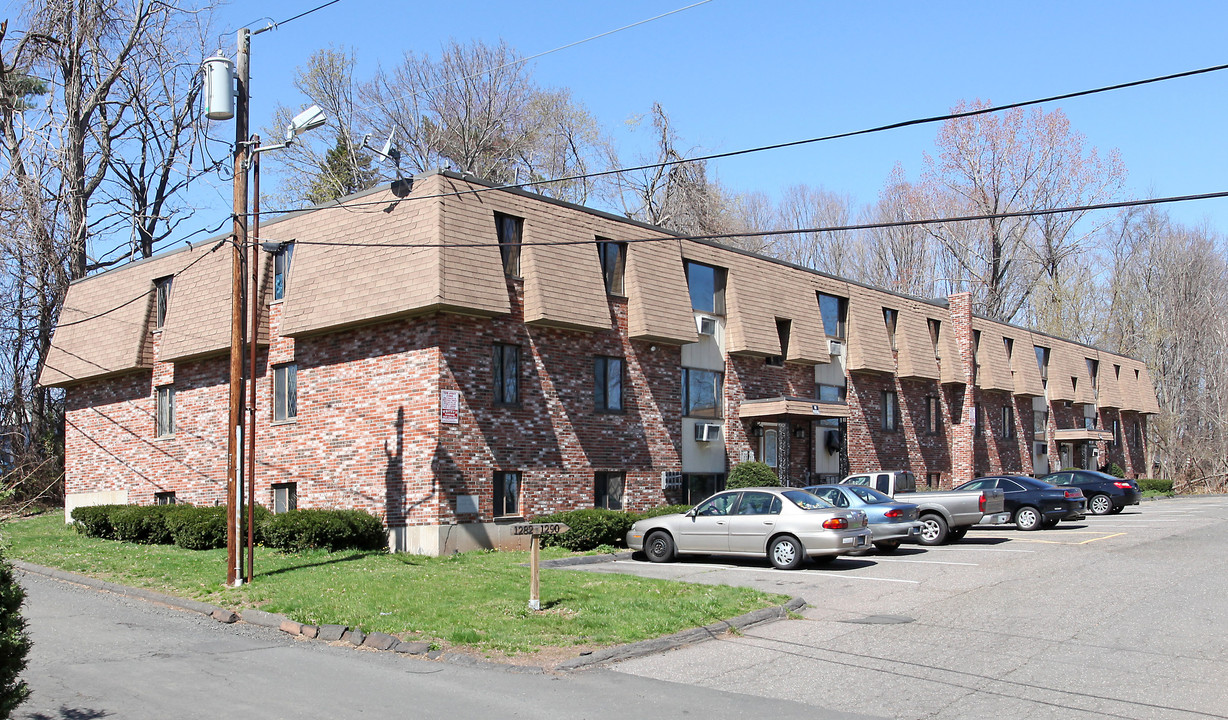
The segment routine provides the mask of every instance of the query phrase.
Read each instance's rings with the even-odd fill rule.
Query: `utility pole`
[[[248,143],[250,30],[243,28],[238,31],[236,66],[237,85],[236,100],[236,129],[234,155],[234,223],[232,251],[231,334],[229,377],[229,405],[227,451],[227,584],[234,587],[242,584],[242,554],[239,539],[240,530],[243,435],[243,388],[244,305],[243,301],[244,255],[247,249],[248,175]]]

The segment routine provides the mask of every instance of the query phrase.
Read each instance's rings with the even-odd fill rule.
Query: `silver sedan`
[[[758,487],[724,491],[712,496],[684,514],[673,514],[640,520],[633,524],[627,536],[627,544],[633,551],[643,551],[652,562],[666,562],[681,554],[713,554],[768,558],[776,568],[795,569],[808,557],[819,562],[829,561],[838,556],[867,548],[872,540],[865,513],[855,509],[838,509],[805,490],[774,487]]]

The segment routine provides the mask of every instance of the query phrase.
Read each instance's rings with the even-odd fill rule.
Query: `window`
[[[495,517],[514,516],[519,515],[519,498],[521,483],[521,473],[517,471],[495,471],[493,479],[493,513]]]
[[[619,411],[623,409],[622,394],[622,372],[623,362],[622,358],[604,357],[595,357],[594,362],[594,405],[597,410],[614,411]]]
[[[927,434],[934,435],[939,432],[940,425],[941,409],[938,396],[927,396],[925,404],[925,421],[924,426]]]
[[[625,264],[627,244],[618,242],[598,240],[597,246],[606,292],[611,295],[624,295],[624,284]]]
[[[776,325],[780,347],[780,355],[768,356],[765,360],[766,365],[779,366],[783,366],[784,359],[787,357],[791,331],[791,320],[776,318]]]
[[[898,349],[896,342],[896,331],[898,316],[898,311],[893,309],[883,308],[883,314],[888,337],[890,346],[893,351]]]
[[[1115,419],[1113,421],[1113,447],[1120,447],[1121,443],[1120,426],[1119,420]]]
[[[818,397],[816,398],[821,402],[845,403],[846,399],[846,388],[842,386],[819,384],[817,388]]]
[[[495,219],[497,235],[505,275],[511,277],[520,277],[520,255],[523,227],[523,219],[495,212]]]
[[[882,429],[886,431],[896,431],[898,428],[898,413],[897,394],[893,391],[882,391],[881,397],[882,403]]]
[[[156,294],[156,306],[155,329],[161,329],[164,325],[169,306],[169,302],[173,280],[173,275],[155,280]]]
[[[823,321],[824,329],[827,336],[835,338],[842,339],[846,336],[847,312],[847,298],[829,295],[820,292],[817,293],[821,317]]]
[[[716,493],[724,487],[724,476],[719,474],[683,474],[684,495],[682,499],[684,504],[694,505]]]
[[[760,455],[759,460],[770,467],[775,468],[779,468],[779,444],[781,428],[777,425],[763,425],[763,435],[760,441]]]
[[[934,353],[935,359],[941,359],[941,353],[939,349],[939,345],[941,321],[936,319],[930,318],[928,322],[929,331]]]
[[[1138,421],[1134,421],[1134,447],[1137,449],[1141,449],[1142,445],[1142,438],[1141,423]]]
[[[1013,355],[1013,346],[1014,342],[1012,338],[1004,337],[1003,340],[1007,358],[1008,364],[1011,363]]]
[[[1010,405],[1003,405],[1001,414],[1002,422],[1001,437],[1004,439],[1012,439],[1016,437],[1014,418],[1014,408]]]
[[[594,477],[594,507],[612,510],[622,510],[625,484],[625,474],[621,472],[595,472]]]
[[[1098,360],[1090,358],[1085,358],[1091,382],[1091,386],[1093,390],[1096,390],[1098,383]]]
[[[173,505],[177,504],[176,499],[176,493],[173,491],[169,491],[165,492],[156,492],[154,495],[154,501],[156,505]]]
[[[974,433],[977,437],[984,433],[985,425],[983,418],[982,405],[981,403],[974,403]]]
[[[494,400],[494,404],[515,404],[519,402],[519,347],[515,345],[494,344],[492,354],[492,380]]]
[[[743,492],[737,507],[735,515],[779,515],[783,504],[779,497],[772,494],[761,492]]]
[[[289,483],[278,483],[272,485],[273,505],[273,511],[275,514],[295,510],[297,509],[297,483],[291,482]]]
[[[927,472],[926,477],[926,482],[927,488],[932,488],[940,486],[941,482],[941,473],[935,472]]]
[[[973,338],[974,342],[973,355],[973,370],[972,379],[974,384],[978,383],[980,365],[979,358],[979,348],[981,340],[981,330],[973,330]]]
[[[294,420],[297,416],[297,365],[293,363],[273,366],[273,421],[278,422]]]
[[[1120,365],[1114,364],[1114,373],[1116,381],[1120,381],[1120,377],[1121,367]]]
[[[287,279],[291,264],[294,247],[293,243],[286,243],[274,254],[273,261],[274,266],[273,293],[273,300],[281,300],[285,298]]]
[[[1049,349],[1041,346],[1035,346],[1035,352],[1042,381],[1042,384],[1047,384],[1049,360]]]
[[[174,436],[175,431],[175,391],[173,386],[163,386],[156,389],[157,412],[156,417],[156,437],[162,437]]]
[[[1035,412],[1033,416],[1034,418],[1034,433],[1039,434],[1045,434],[1047,431],[1048,419],[1049,415],[1048,411],[1042,411],[1040,412]]]
[[[682,396],[683,417],[717,418],[722,417],[721,399],[723,395],[723,373],[715,371],[682,368]]]
[[[718,315],[725,315],[725,295],[726,273],[724,269],[693,262],[687,261],[685,265],[688,286],[693,310]]]
[[[696,511],[696,516],[725,516],[729,514],[740,494],[735,492],[721,494],[704,501],[697,506]]]

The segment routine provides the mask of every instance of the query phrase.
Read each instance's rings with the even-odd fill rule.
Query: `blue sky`
[[[612,132],[626,161],[637,158],[636,138],[626,135],[625,121],[661,102],[687,145],[710,153],[811,137],[943,113],[962,98],[1012,102],[1225,63],[1224,28],[1228,26],[1228,3],[1082,2],[830,2],[714,0],[681,13],[543,57],[532,64],[539,85],[567,88]],[[345,0],[252,39],[253,128],[267,125],[276,102],[295,107],[311,103],[291,87],[293,72],[312,51],[330,44],[355,48],[362,72],[395,64],[405,49],[435,54],[447,39],[497,41],[502,38],[527,56],[682,7],[687,0],[591,2],[453,0],[433,3]],[[1129,172],[1128,191],[1135,196],[1188,194],[1228,190],[1228,151],[1222,141],[1228,70],[1197,77],[1067,101],[1060,106],[1092,146],[1118,149]],[[718,161],[709,167],[730,190],[778,193],[792,184],[804,183],[851,195],[858,204],[873,202],[895,162],[915,180],[938,129],[931,125]],[[322,0],[233,3],[218,15],[225,52],[233,54],[235,28],[281,21],[319,4]],[[1228,199],[1166,206],[1176,219],[1228,230]],[[218,192],[217,212],[226,212],[230,195]]]

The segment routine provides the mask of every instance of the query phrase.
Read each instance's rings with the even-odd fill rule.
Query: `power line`
[[[952,113],[896,122],[863,129],[736,150],[607,170],[576,174],[549,179],[512,183],[474,189],[418,196],[410,199],[421,200],[490,192],[500,190],[519,189],[673,166],[682,164],[720,159],[853,137],[909,127],[989,114],[1007,110],[1097,94],[1220,71],[1228,69],[1228,63],[1209,67],[1056,95]],[[340,207],[347,209],[366,206],[387,205],[386,201],[321,206],[313,209],[328,209]],[[300,208],[261,210],[266,214],[283,214],[304,210]]]
[[[833,226],[703,234],[679,235],[671,234],[666,236],[634,238],[615,242],[640,243],[679,240],[716,240],[728,238],[762,237],[799,234],[829,233],[888,228],[1041,216],[1212,199],[1228,198],[1228,191],[1142,199],[1009,212]],[[466,243],[462,245],[453,243],[391,243],[295,240],[295,244],[340,247],[419,248],[434,248],[529,247],[588,245],[610,240],[534,241],[514,243]]]

